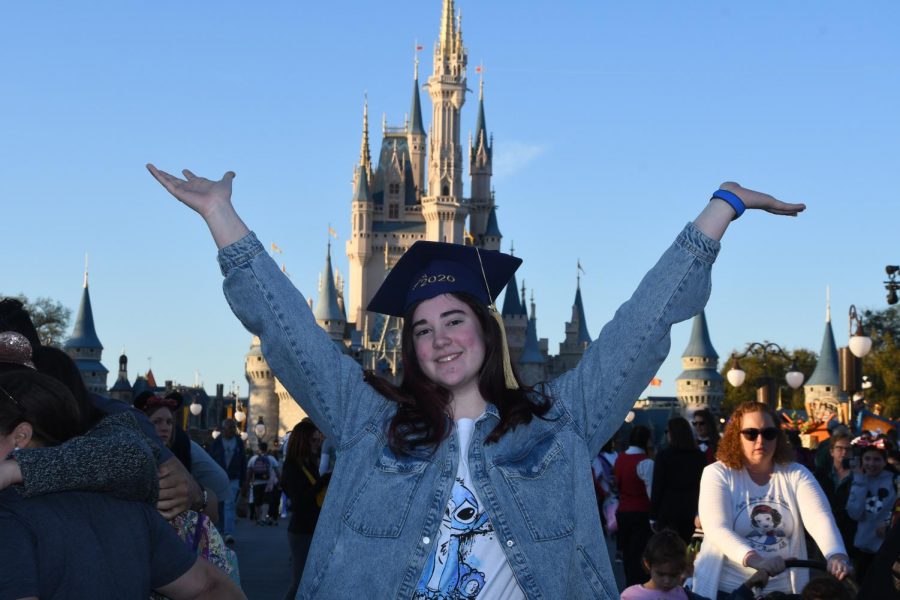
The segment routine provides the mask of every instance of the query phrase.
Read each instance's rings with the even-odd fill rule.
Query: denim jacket
[[[689,223],[587,350],[578,366],[543,386],[554,402],[549,413],[509,432],[496,444],[483,441],[499,420],[493,405],[477,420],[468,456],[473,482],[521,589],[528,598],[619,598],[601,530],[589,463],[618,427],[669,352],[671,325],[697,314],[705,304],[710,290],[710,270],[720,245]],[[233,311],[248,330],[260,337],[264,355],[278,379],[338,448],[338,455],[297,598],[411,598],[431,552],[457,471],[459,452],[455,430],[430,454],[416,457],[395,454],[387,445],[386,427],[397,407],[363,381],[360,366],[336,345],[317,324],[303,296],[281,272],[252,233],[219,252],[225,295]]]

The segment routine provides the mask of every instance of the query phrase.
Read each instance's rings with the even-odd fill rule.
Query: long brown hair
[[[393,451],[409,454],[416,448],[434,449],[450,434],[449,416],[450,392],[427,377],[422,370],[417,358],[413,341],[413,316],[418,303],[409,308],[405,316],[401,336],[403,368],[403,378],[399,387],[367,370],[366,381],[382,395],[399,404],[388,428],[388,443]],[[470,295],[462,293],[450,294],[467,305],[479,321],[484,336],[485,356],[479,375],[478,389],[483,398],[497,407],[500,421],[486,438],[486,443],[496,442],[506,433],[521,424],[529,423],[534,416],[542,417],[550,408],[552,400],[540,391],[523,384],[517,372],[513,369],[519,389],[511,390],[506,387],[502,361],[503,341],[499,326],[485,305]]]
[[[312,447],[312,437],[319,430],[310,418],[306,417],[294,426],[289,437],[288,443],[285,455],[285,462],[292,461],[298,464],[314,470],[318,474],[318,455],[313,452]]]
[[[769,415],[773,424],[778,429],[775,452],[773,458],[774,464],[786,464],[794,461],[794,454],[780,425],[780,421],[772,409],[766,404],[754,401],[748,401],[740,405],[732,414],[725,428],[724,434],[720,440],[716,454],[716,459],[732,469],[743,469],[743,453],[741,443],[742,415],[759,412]]]

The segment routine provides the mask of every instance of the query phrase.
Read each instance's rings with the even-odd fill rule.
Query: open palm
[[[185,180],[158,169],[153,164],[148,164],[147,168],[158,182],[177,199],[204,217],[224,205],[230,204],[232,189],[232,181],[236,174],[230,170],[220,180],[214,181],[195,175],[187,169],[183,170]]]

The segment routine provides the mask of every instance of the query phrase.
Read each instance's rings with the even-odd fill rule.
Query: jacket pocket
[[[534,541],[557,539],[570,535],[574,529],[573,509],[569,497],[560,501],[560,495],[572,494],[573,478],[572,467],[565,457],[561,445],[553,435],[539,441],[524,454],[505,462],[497,462],[497,467],[508,485]]]
[[[403,456],[397,457],[386,446],[372,469],[368,474],[344,513],[343,520],[352,529],[365,536],[391,538],[399,537],[418,487],[429,461]]]

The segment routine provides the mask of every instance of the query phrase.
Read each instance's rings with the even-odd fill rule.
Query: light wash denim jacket
[[[619,598],[602,534],[589,462],[623,422],[625,416],[669,352],[671,324],[690,318],[701,310],[709,296],[711,267],[720,246],[689,223],[587,350],[577,367],[548,383],[543,390],[555,400],[549,413],[509,432],[496,444],[483,443],[499,419],[493,404],[476,423],[468,457],[473,482],[521,589],[531,599]],[[435,541],[457,470],[459,451],[455,430],[432,454],[422,457],[396,456],[387,446],[386,427],[396,407],[363,381],[360,366],[338,348],[317,324],[303,296],[282,273],[252,233],[219,252],[226,299],[245,327],[261,338],[263,352],[276,377],[338,448],[337,460],[297,598],[366,598],[374,600],[412,597]]]

